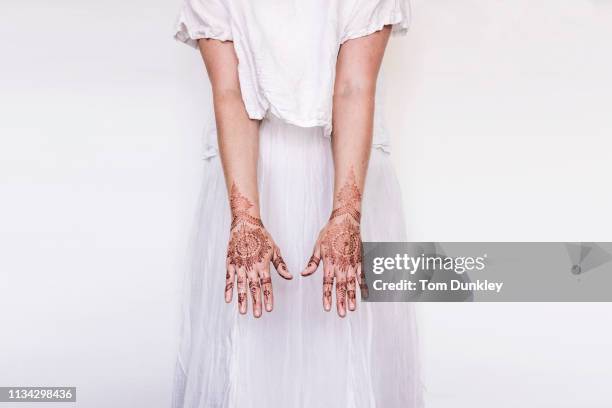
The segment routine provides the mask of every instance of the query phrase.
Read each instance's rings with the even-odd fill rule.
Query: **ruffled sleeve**
[[[356,0],[353,4],[353,10],[347,21],[341,37],[340,44],[349,40],[369,35],[380,30],[387,25],[392,25],[392,33],[401,35],[407,33],[410,23],[410,5],[409,0],[382,0],[378,1],[360,0]]]
[[[175,35],[175,39],[196,48],[198,39],[207,38],[216,39],[222,41],[230,41],[233,39],[229,15],[227,8],[223,0],[185,0],[176,23]]]

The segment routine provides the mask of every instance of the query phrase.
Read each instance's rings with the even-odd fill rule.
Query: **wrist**
[[[356,203],[352,205],[342,205],[342,203],[334,203],[332,212],[330,216],[330,220],[349,218],[353,221],[359,224],[361,219],[361,205]]]
[[[232,230],[237,224],[246,223],[256,226],[263,227],[260,214],[258,202],[256,200],[252,201],[246,196],[242,195],[235,183],[233,183],[230,192],[230,209],[232,218],[231,225]]]

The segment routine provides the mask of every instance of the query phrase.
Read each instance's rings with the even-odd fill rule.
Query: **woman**
[[[361,238],[371,241],[399,241],[405,239],[399,191],[389,160],[386,134],[374,112],[377,76],[390,32],[405,33],[409,17],[407,0],[316,0],[283,2],[275,0],[187,0],[179,19],[176,38],[200,49],[211,83],[216,127],[207,132],[207,157],[194,265],[186,283],[183,329],[175,381],[174,408],[217,407],[289,408],[304,407],[417,407],[422,403],[415,354],[414,318],[409,304],[359,302],[357,293],[367,290],[361,276]],[[305,278],[320,269],[322,278]],[[272,263],[279,276],[270,273]],[[300,269],[304,277],[293,276]]]

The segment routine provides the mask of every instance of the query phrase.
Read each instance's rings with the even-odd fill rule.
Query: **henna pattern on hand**
[[[232,265],[238,268],[243,267],[248,271],[252,270],[254,265],[263,261],[268,256],[272,249],[269,239],[260,228],[250,228],[243,224],[234,232],[233,230],[228,249],[228,256]]]
[[[353,169],[351,169],[348,178],[336,196],[338,205],[334,210],[324,234],[321,242],[322,250],[324,257],[343,272],[347,272],[350,267],[355,268],[361,261],[361,241],[359,224],[361,215],[358,210],[362,195],[356,183],[356,179]],[[339,216],[343,219],[338,220]]]
[[[340,223],[329,226],[325,233],[321,244],[326,258],[328,258],[331,264],[346,272],[350,267],[354,267],[361,262],[361,244],[359,227],[347,219]]]
[[[237,187],[234,182],[231,188],[230,199],[230,205],[233,216],[231,231],[231,236],[228,248],[228,256],[230,264],[234,265],[237,269],[243,267],[248,271],[251,271],[256,263],[262,262],[269,257],[272,251],[272,246],[270,239],[264,231],[263,226],[260,219],[247,214],[248,209],[252,207],[252,203],[245,197],[240,194]]]

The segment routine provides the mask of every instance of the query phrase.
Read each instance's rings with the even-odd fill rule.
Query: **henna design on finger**
[[[284,260],[281,255],[277,254],[277,256],[272,259],[272,262],[274,266],[278,271],[279,269],[279,267],[283,269],[281,270],[286,270],[287,268],[286,264]]]
[[[336,284],[338,300],[340,307],[344,308],[346,299],[347,284],[346,280],[341,280],[343,281],[338,281]]]
[[[260,283],[263,288],[264,303],[267,305],[270,305],[270,309],[266,307],[266,311],[267,310],[271,310],[271,304],[272,286],[272,281],[270,277],[265,277],[260,279]]]
[[[353,275],[348,279],[347,284],[347,298],[349,302],[349,305],[353,305],[351,306],[354,307],[356,299],[356,279]]]
[[[245,305],[246,297],[246,293],[239,293],[238,296],[238,302],[241,310],[242,308],[243,310],[244,303]]]
[[[330,303],[331,301],[333,284],[334,280],[333,277],[324,277],[323,282],[323,294],[325,298],[329,299]]]
[[[246,299],[246,294],[245,279],[246,278],[239,276],[237,281],[238,291],[238,301],[241,306],[243,306],[242,305]]]
[[[229,272],[230,271],[226,271],[226,282],[225,291],[227,296],[228,292],[231,292],[234,286],[234,283],[232,279],[231,281],[231,276]]]
[[[256,281],[253,281],[249,280],[249,286],[254,303],[255,302],[258,300],[256,296],[257,290],[260,289],[260,283]]]
[[[313,254],[310,259],[307,265],[307,267],[315,266],[319,267],[318,266],[320,262],[320,258],[317,257]]]

